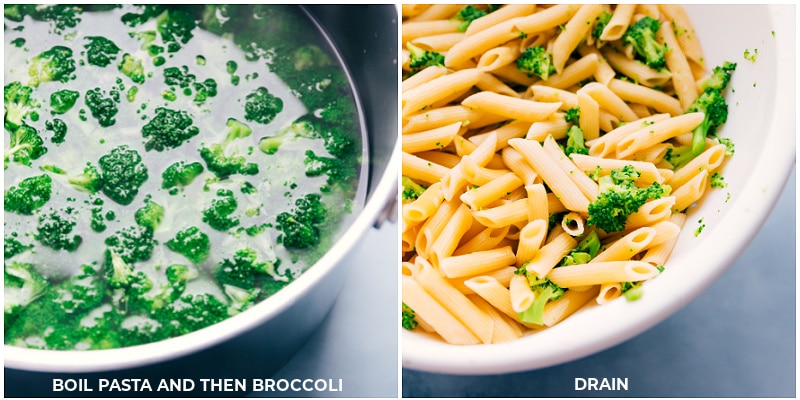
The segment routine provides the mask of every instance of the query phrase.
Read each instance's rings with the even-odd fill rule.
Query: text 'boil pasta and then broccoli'
[[[91,350],[135,346],[188,334],[240,314],[293,282],[333,245],[360,205],[362,134],[350,83],[327,40],[303,11],[293,6],[245,5],[5,5],[4,168],[4,238],[5,344],[49,350]]]
[[[672,5],[467,5],[407,5],[403,5],[402,160],[402,326],[408,330],[430,333],[453,345],[503,343],[554,325],[592,303],[606,303],[622,297],[632,301],[646,295],[646,282],[669,270],[668,258],[688,215],[710,187],[724,187],[718,170],[733,152],[730,140],[719,136],[729,114],[725,94],[737,64],[706,65],[700,42],[683,7]]]

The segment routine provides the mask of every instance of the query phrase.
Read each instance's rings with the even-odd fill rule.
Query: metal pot
[[[82,352],[35,350],[4,346],[5,374],[5,396],[52,396],[52,379],[123,379],[148,378],[155,381],[165,377],[197,379],[206,378],[235,378],[244,379],[269,377],[291,358],[321,323],[339,293],[349,268],[339,261],[354,247],[369,228],[395,215],[399,153],[399,139],[397,131],[397,9],[394,5],[346,6],[321,5],[304,7],[334,43],[350,72],[360,103],[369,143],[369,174],[366,204],[347,231],[328,253],[289,286],[245,312],[208,328],[169,340],[128,348]],[[225,396],[232,392],[201,390],[197,386],[195,391],[180,394],[194,396]],[[76,394],[81,397],[104,396],[109,394],[95,391]],[[129,393],[140,396],[147,393]]]

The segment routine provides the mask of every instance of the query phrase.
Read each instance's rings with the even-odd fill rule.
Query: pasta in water
[[[733,149],[730,141],[717,135],[728,114],[724,93],[736,65],[705,66],[699,41],[683,8],[671,5],[559,5],[403,5],[402,162],[402,300],[403,328],[431,333],[453,345],[487,344],[508,341],[554,325],[593,302],[602,304],[623,297],[631,301],[642,295],[643,283],[662,274],[690,208],[702,198]]]

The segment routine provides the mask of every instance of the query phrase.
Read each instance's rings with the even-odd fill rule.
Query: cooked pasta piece
[[[500,248],[478,251],[467,254],[451,256],[440,260],[439,267],[446,277],[451,278],[474,276],[500,268],[514,264],[515,256],[510,246],[506,246]]]
[[[611,41],[621,39],[631,22],[636,6],[635,4],[618,4],[615,8],[611,17],[600,35],[600,40],[608,42]]]
[[[579,286],[596,285],[609,282],[637,282],[646,280],[655,277],[659,272],[657,268],[648,263],[637,261],[608,261],[594,263],[565,266],[554,269],[548,274],[548,278],[554,283],[563,288],[567,288]]]

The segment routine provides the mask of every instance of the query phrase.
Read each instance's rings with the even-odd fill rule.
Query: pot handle
[[[377,230],[381,227],[384,222],[388,221],[391,223],[396,223],[398,219],[398,200],[397,196],[391,196],[386,202],[382,210],[378,215],[373,225]]]

